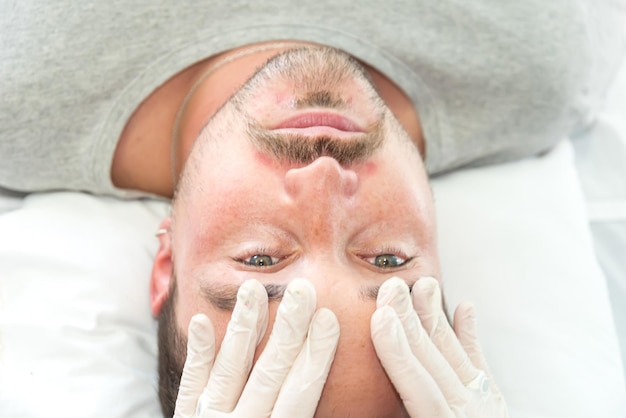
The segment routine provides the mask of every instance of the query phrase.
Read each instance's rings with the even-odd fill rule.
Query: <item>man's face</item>
[[[191,150],[175,203],[171,231],[171,249],[177,296],[175,309],[177,325],[184,335],[192,315],[203,311],[215,325],[218,348],[223,337],[238,288],[244,280],[254,278],[266,285],[271,296],[278,298],[287,283],[296,278],[307,278],[316,288],[318,307],[329,307],[339,319],[341,334],[336,356],[318,407],[318,416],[403,416],[404,408],[378,360],[371,342],[369,326],[378,286],[392,276],[400,276],[410,284],[422,276],[439,276],[432,197],[418,151],[372,87],[358,65],[339,52],[316,48],[289,51],[273,59],[210,119]],[[279,303],[270,302],[270,326]],[[269,335],[269,330],[257,351],[257,357]]]

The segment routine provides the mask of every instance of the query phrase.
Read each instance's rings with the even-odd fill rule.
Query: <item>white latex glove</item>
[[[371,334],[378,357],[403,401],[404,405],[411,417],[458,417],[499,418],[508,417],[507,407],[489,371],[476,336],[474,311],[470,304],[462,304],[456,309],[454,319],[454,331],[450,326],[442,309],[441,294],[436,279],[428,277],[417,280],[410,293],[405,282],[398,278],[389,279],[380,288],[377,300],[377,309],[371,318]]]
[[[339,336],[339,325],[335,316],[330,310],[321,308],[315,313],[316,299],[315,290],[310,283],[302,279],[296,279],[289,284],[278,309],[274,326],[268,342],[248,378],[255,350],[267,326],[267,294],[265,288],[255,280],[246,281],[239,289],[236,304],[217,358],[215,352],[214,332],[210,320],[203,314],[193,316],[189,326],[187,357],[182,375],[174,416],[178,418],[248,417],[308,417],[313,416],[334,356]]]

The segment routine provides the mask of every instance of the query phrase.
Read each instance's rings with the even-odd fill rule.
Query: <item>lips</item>
[[[353,133],[361,133],[366,131],[356,123],[348,118],[338,114],[326,112],[309,112],[290,117],[273,128],[273,130],[284,130],[313,128],[324,127],[339,131]]]

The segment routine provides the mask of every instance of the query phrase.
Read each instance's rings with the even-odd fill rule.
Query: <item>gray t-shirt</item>
[[[306,40],[340,48],[378,69],[403,89],[417,106],[427,143],[427,168],[432,175],[459,167],[503,161],[540,152],[590,120],[618,58],[624,2],[605,0],[470,0],[400,0],[378,1],[318,0],[314,2],[226,0],[204,1],[157,0],[111,1],[23,0],[3,5],[0,20],[0,187],[24,191],[67,189],[122,196],[137,195],[114,188],[109,177],[113,153],[125,123],[142,100],[175,73],[213,54],[249,43],[282,39]]]

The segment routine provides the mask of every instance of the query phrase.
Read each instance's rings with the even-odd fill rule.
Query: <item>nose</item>
[[[333,157],[322,156],[310,164],[304,167],[291,169],[285,174],[285,189],[288,196],[293,200],[304,201],[312,199],[319,200],[326,196],[336,196],[340,198],[349,198],[355,194],[358,187],[358,181],[356,173],[351,170],[344,169]]]

